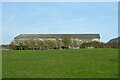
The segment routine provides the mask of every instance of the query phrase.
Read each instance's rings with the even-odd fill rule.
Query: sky
[[[116,2],[3,2],[2,5],[2,44],[10,44],[11,41],[14,40],[14,37],[17,36],[21,34],[100,34],[100,41],[102,42],[106,42],[113,38],[116,38],[118,35],[118,3]]]

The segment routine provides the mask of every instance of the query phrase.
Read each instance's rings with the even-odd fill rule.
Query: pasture
[[[118,76],[118,50],[116,49],[103,49],[97,48],[99,49],[84,49],[58,50],[3,50],[2,55],[2,72],[3,78],[117,78]]]

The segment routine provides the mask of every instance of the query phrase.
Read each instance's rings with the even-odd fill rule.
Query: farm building
[[[30,39],[39,40],[37,39],[42,40],[54,40],[52,41],[56,40],[56,38],[60,39],[65,38],[70,38],[71,40],[75,40],[79,42],[87,42],[96,41],[100,41],[100,35],[98,34],[21,34],[17,36],[13,39],[16,40],[29,40]]]
[[[53,41],[57,39],[55,38],[62,40],[60,39],[66,38],[70,38],[71,40],[75,40],[79,43],[87,42],[96,41],[100,41],[100,35],[98,34],[21,34],[17,36],[13,39],[16,40],[30,40],[31,39],[38,40],[38,39],[43,41],[44,40],[53,40]]]
[[[61,46],[66,46],[63,44],[69,45],[67,46],[65,47],[71,48],[78,49],[83,42],[89,42],[96,41],[100,42],[100,35],[98,34],[21,34],[17,36],[14,38],[13,44],[14,43],[17,47],[18,43],[20,45],[23,44],[24,45],[27,43],[24,43],[25,41],[29,41],[29,44],[28,42],[27,44],[32,45],[30,44],[37,45],[39,44],[40,46],[39,42],[40,43],[39,41],[45,42],[46,41],[50,41],[48,42],[52,41],[56,43],[53,45],[56,45],[58,39]],[[70,45],[69,42],[69,41],[64,42],[63,39],[69,39],[70,41]],[[50,43],[44,43],[48,45]],[[18,42],[22,42],[22,43],[20,43]]]

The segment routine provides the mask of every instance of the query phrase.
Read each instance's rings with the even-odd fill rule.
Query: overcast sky
[[[113,38],[117,37],[118,35],[118,3],[116,2],[4,2],[2,8],[2,21],[3,19],[2,28],[3,37],[2,40],[2,44],[9,44],[14,38],[16,36],[20,34],[97,34],[95,33],[100,34],[101,40],[101,42],[106,42]]]

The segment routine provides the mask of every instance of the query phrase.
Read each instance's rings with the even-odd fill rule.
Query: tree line
[[[69,46],[73,47],[77,45],[75,44],[78,42],[74,41],[71,41],[71,39],[65,38],[61,39],[61,40],[57,38],[54,40],[45,40],[47,39],[43,40],[36,39],[34,40],[35,39],[25,40],[16,40],[12,41],[10,45],[9,45],[11,49],[18,50],[32,50],[47,49],[69,49]]]
[[[118,41],[119,42],[106,43],[94,41],[92,42],[85,43],[87,42],[85,42],[81,44],[81,48],[93,47],[96,48],[114,48],[118,49],[119,48],[120,50],[120,42]]]
[[[4,47],[15,50],[39,50],[43,49],[41,50],[52,49],[74,49],[75,47],[84,48],[120,48],[120,44],[119,46],[120,42],[118,41],[119,42],[110,43],[106,43],[94,41],[90,42],[83,42],[82,44],[78,44],[78,42],[74,40],[72,40],[69,38],[64,38],[60,40],[61,39],[56,38],[55,40],[43,40],[43,41],[38,39],[22,40],[14,40],[9,44],[11,45],[2,45],[2,47]]]

